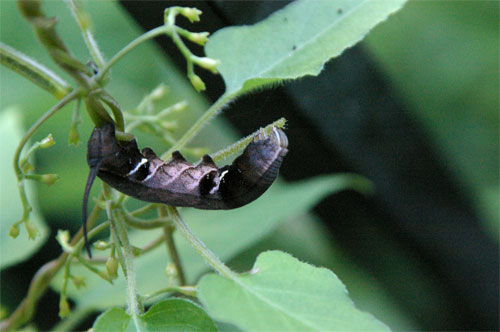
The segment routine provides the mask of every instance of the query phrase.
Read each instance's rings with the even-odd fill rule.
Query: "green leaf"
[[[217,331],[216,325],[201,307],[190,301],[183,299],[168,299],[154,305],[144,314],[139,316],[139,318],[135,323],[132,317],[120,308],[113,308],[100,315],[95,322],[93,328],[95,332],[104,331],[142,331],[146,332],[151,331]]]
[[[327,195],[346,188],[355,188],[364,191],[370,190],[370,183],[361,177],[352,175],[334,175],[317,177],[309,180],[286,185],[279,183],[274,184],[264,195],[253,203],[239,209],[226,211],[203,211],[191,209],[186,209],[181,211],[182,216],[196,235],[224,262],[272,232],[276,227],[309,210],[321,199]],[[123,305],[125,298],[123,290],[126,286],[123,278],[116,279],[113,286],[103,282],[93,274],[78,266],[73,266],[71,274],[85,276],[87,287],[78,290],[71,286],[68,290],[68,296],[77,301],[80,306],[98,309],[105,309],[111,306]],[[158,249],[138,259],[134,262],[137,284],[140,294],[147,294],[166,286],[167,282],[164,272],[168,259],[164,247]],[[188,280],[192,281],[209,268],[203,260],[179,234],[175,234],[175,239]],[[131,233],[131,241],[133,245],[140,246],[148,243],[162,234],[161,230],[135,232]],[[59,290],[62,283],[61,273],[51,285]]]
[[[377,1],[363,0],[339,0],[337,1],[297,1],[274,13],[263,21],[251,26],[230,27],[217,31],[206,45],[205,52],[209,57],[221,60],[221,64],[218,68],[226,83],[226,94],[237,94],[282,80],[298,78],[307,75],[318,75],[328,60],[339,55],[346,49],[356,44],[375,26],[386,19],[389,15],[402,7],[406,0]]]
[[[285,253],[277,251],[269,251],[259,255],[253,268],[250,273],[238,275],[233,281],[218,275],[210,274],[203,277],[198,286],[199,298],[212,317],[222,321],[231,323],[246,331],[332,331],[336,330],[347,331],[387,331],[389,328],[369,314],[356,309],[350,298],[345,287],[332,271],[322,268],[318,268],[302,262]]]
[[[18,144],[22,137],[24,132],[21,121],[21,110],[14,107],[10,107],[0,113],[0,154],[4,159],[0,164],[0,253],[0,268],[4,268],[29,258],[45,241],[47,237],[47,228],[41,216],[38,212],[35,189],[35,184],[27,180],[25,185],[28,198],[33,210],[30,215],[30,219],[39,231],[38,236],[33,240],[29,239],[23,224],[20,225],[20,231],[19,236],[15,239],[9,236],[9,231],[12,224],[21,218],[22,212],[22,204],[18,192],[17,182],[12,165],[12,159]]]

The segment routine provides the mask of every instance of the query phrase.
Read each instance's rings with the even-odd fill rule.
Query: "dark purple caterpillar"
[[[285,134],[281,129],[273,127],[268,136],[262,131],[255,135],[253,140],[232,164],[218,168],[209,155],[204,155],[200,163],[195,166],[186,161],[179,151],[172,152],[172,160],[166,162],[162,160],[148,147],[139,152],[136,140],[120,142],[115,138],[115,128],[113,124],[106,124],[95,128],[88,142],[87,160],[90,170],[84,195],[83,208],[83,224],[86,248],[90,256],[86,230],[87,206],[89,191],[96,176],[117,190],[137,199],[149,202],[162,203],[174,206],[191,207],[210,210],[238,208],[253,201],[262,195],[271,185],[276,178],[283,159],[287,152],[288,140]]]

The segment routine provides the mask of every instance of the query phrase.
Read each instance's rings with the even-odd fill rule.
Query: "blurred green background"
[[[389,23],[381,25],[364,41],[364,45],[390,77],[392,86],[401,94],[414,112],[412,116],[421,124],[432,139],[442,160],[467,189],[482,216],[485,226],[494,238],[498,239],[499,201],[499,57],[499,11],[498,2],[490,1],[410,1],[401,12],[394,16]]]

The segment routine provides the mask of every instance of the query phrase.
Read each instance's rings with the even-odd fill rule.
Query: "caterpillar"
[[[87,160],[90,170],[85,189],[82,208],[83,228],[86,248],[91,258],[86,229],[87,205],[90,189],[96,176],[117,190],[139,200],[176,206],[210,210],[233,209],[246,205],[261,196],[275,180],[284,157],[288,151],[288,138],[280,128],[273,127],[268,135],[261,131],[254,136],[253,140],[231,164],[219,168],[209,155],[204,155],[198,164],[192,166],[179,151],[172,152],[172,159],[167,162],[162,160],[149,147],[139,151],[136,140],[126,141],[118,141],[115,136],[115,126],[110,122],[94,129],[88,142],[87,151]]]

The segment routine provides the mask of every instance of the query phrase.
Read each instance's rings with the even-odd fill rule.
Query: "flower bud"
[[[12,225],[9,232],[9,236],[11,236],[14,240],[18,236],[20,231],[17,223],[16,223]]]
[[[70,235],[68,231],[66,230],[58,230],[58,232],[56,236],[56,238],[59,243],[66,244],[66,245],[69,244]]]
[[[163,84],[161,84],[153,90],[150,95],[151,99],[151,100],[155,101],[160,99],[164,97],[167,94],[168,90],[168,88]]]
[[[94,241],[93,245],[96,249],[100,250],[104,250],[108,248],[109,248],[109,246],[107,242],[100,240],[95,242]]]
[[[69,304],[66,299],[65,297],[61,296],[59,304],[59,316],[60,318],[64,318],[68,316],[70,313],[70,309]]]
[[[71,279],[75,287],[75,288],[80,289],[78,288],[84,287],[86,286],[84,278],[79,276],[75,276],[71,278]]]
[[[197,22],[200,20],[199,15],[203,14],[201,13],[203,12],[196,8],[189,8],[185,7],[187,8],[181,8],[179,9],[179,13],[188,19],[191,23],[196,22]]]
[[[160,121],[160,126],[167,131],[171,131],[177,129],[178,127],[178,125],[176,121]]]
[[[41,176],[40,181],[45,184],[49,186],[53,185],[56,181],[58,181],[60,177],[56,174],[45,174]]]
[[[177,278],[178,274],[178,271],[175,265],[171,263],[168,263],[165,269],[165,273],[168,278],[171,279]]]
[[[210,70],[213,74],[217,73],[217,69],[216,67],[220,64],[220,60],[213,59],[208,57],[200,57],[202,58],[197,58],[195,61],[196,64],[205,69]]]
[[[106,262],[106,269],[108,274],[111,279],[115,279],[119,276],[117,276],[118,264],[117,260],[113,257],[109,257]]]
[[[56,237],[56,241],[57,240],[59,244],[65,252],[72,253],[74,252],[74,248],[71,246],[70,241],[70,235],[68,231],[66,230],[58,230]]]
[[[42,148],[48,148],[54,145],[55,143],[55,141],[52,135],[53,134],[49,134],[48,136],[39,142],[40,144],[39,146]]]
[[[77,146],[80,142],[81,140],[77,129],[76,126],[72,126],[70,129],[68,137],[68,143],[71,145]]]
[[[189,77],[191,83],[197,92],[203,91],[207,88],[206,87],[204,83],[198,75],[194,74]]]
[[[25,226],[28,233],[28,238],[32,240],[34,240],[38,235],[38,231],[36,227],[32,222],[28,221],[26,223],[25,221]]]
[[[25,174],[33,170],[34,170],[34,166],[25,159],[22,159],[20,162],[21,168],[22,170]]]
[[[136,257],[140,256],[143,252],[143,249],[140,248],[135,246],[131,246],[133,256]]]
[[[209,33],[207,32],[202,32],[196,33],[192,32],[187,35],[188,40],[189,40],[199,45],[203,46],[208,40]]]
[[[172,106],[172,111],[174,112],[178,112],[185,111],[188,107],[188,102],[186,101],[182,101],[177,103],[173,105]]]

